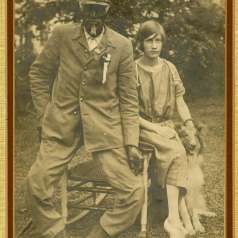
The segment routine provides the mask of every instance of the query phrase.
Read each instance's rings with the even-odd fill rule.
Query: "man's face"
[[[102,31],[104,26],[104,22],[109,8],[109,5],[105,3],[92,3],[83,4],[82,7],[83,17],[83,21],[86,31],[93,37],[95,37],[99,35]]]

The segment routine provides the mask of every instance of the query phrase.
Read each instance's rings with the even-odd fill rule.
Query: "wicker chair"
[[[62,215],[65,220],[65,224],[70,224],[75,222],[81,219],[85,216],[91,211],[105,211],[109,209],[113,209],[114,200],[113,197],[114,191],[112,187],[108,184],[104,174],[99,164],[96,160],[90,159],[77,164],[69,167],[62,178],[61,184],[62,198],[61,202],[62,210]],[[147,233],[147,218],[148,196],[148,172],[149,162],[151,158],[153,153],[153,149],[150,145],[144,144],[140,144],[140,149],[144,158],[144,163],[143,178],[145,189],[145,201],[141,213],[141,231],[138,237],[145,238]],[[73,199],[70,194],[74,194]],[[108,204],[108,200],[111,200],[110,204]],[[110,199],[105,199],[110,196]]]
[[[109,185],[99,163],[95,160],[86,158],[79,155],[72,159],[77,162],[70,163],[63,175],[59,184],[61,193],[59,199],[60,199],[62,216],[66,225],[68,225],[80,220],[84,217],[91,211],[105,211],[114,208],[114,200],[113,196],[114,192],[113,188]],[[149,145],[141,144],[140,147],[144,158],[144,169],[143,173],[145,190],[145,201],[141,213],[141,231],[138,237],[143,238],[147,237],[147,217],[148,195],[148,172],[149,162],[153,154],[153,149]],[[32,227],[32,219],[29,218],[16,237],[19,238]],[[110,197],[110,200],[105,198]]]
[[[113,201],[110,205],[103,201],[109,196],[112,198],[109,200],[114,200],[113,195],[114,191],[112,187],[108,184],[104,174],[99,163],[95,160],[91,159],[81,161],[81,157],[78,164],[69,165],[62,178],[61,183],[62,200],[61,201],[62,211],[62,215],[64,218],[66,224],[70,224],[75,222],[81,219],[85,216],[91,211],[104,211],[109,209],[113,209]]]

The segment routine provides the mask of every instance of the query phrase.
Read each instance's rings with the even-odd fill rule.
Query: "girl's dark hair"
[[[142,51],[144,50],[143,48],[143,44],[144,40],[153,35],[158,36],[156,35],[161,35],[163,43],[165,41],[166,37],[165,32],[163,27],[158,21],[154,20],[148,20],[141,24],[141,25],[137,34],[137,40],[136,38],[137,44],[137,48]]]

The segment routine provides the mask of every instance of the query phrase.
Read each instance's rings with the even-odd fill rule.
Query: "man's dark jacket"
[[[125,145],[138,145],[139,135],[138,100],[134,67],[132,46],[130,41],[106,26],[104,35],[95,52],[89,52],[88,47],[83,28],[80,24],[68,24],[55,27],[51,36],[42,52],[33,64],[30,70],[30,78],[33,101],[37,111],[42,127],[42,139],[54,139],[63,143],[67,146],[72,145],[75,139],[77,129],[83,131],[84,144],[89,151],[96,151],[121,147]],[[106,83],[102,83],[103,74],[104,56],[111,54],[111,62],[109,63]]]

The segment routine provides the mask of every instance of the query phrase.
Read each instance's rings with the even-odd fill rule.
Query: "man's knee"
[[[26,184],[28,192],[31,192],[32,193],[37,182],[36,178],[37,178],[39,172],[34,169],[31,168],[26,178]]]
[[[118,198],[121,204],[135,204],[132,206],[134,206],[138,209],[141,207],[144,201],[145,193],[144,185],[142,181],[142,179],[136,179],[136,182],[135,180],[127,183],[127,186],[123,189],[121,191]]]
[[[44,171],[43,171],[38,167],[33,165],[29,172],[28,173],[26,180],[26,187],[28,195],[29,197],[29,194],[33,195],[36,197],[43,197],[43,193],[44,189],[43,185],[45,180],[46,180],[46,175]]]

